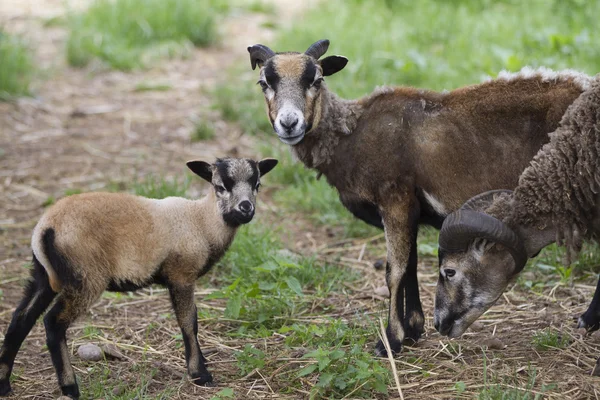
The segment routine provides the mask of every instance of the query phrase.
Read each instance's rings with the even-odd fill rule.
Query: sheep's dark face
[[[457,337],[463,334],[472,323],[496,302],[512,279],[515,263],[511,254],[504,246],[479,239],[472,242],[465,252],[440,253],[440,270],[435,301],[434,326],[441,334],[451,337]]]
[[[278,161],[274,159],[265,159],[258,162],[248,159],[221,158],[213,165],[200,161],[189,162],[188,167],[213,185],[218,208],[225,221],[229,226],[236,227],[251,221],[255,212],[256,197],[260,184],[260,177],[263,176],[276,166]]]
[[[261,87],[265,97],[267,108],[267,114],[276,134],[283,143],[290,145],[296,145],[319,124],[321,117],[324,87],[324,77],[334,74],[344,68],[347,62],[346,57],[336,56],[331,56],[319,61],[319,58],[327,49],[329,42],[325,40],[313,44],[305,53],[290,52],[286,53],[276,53],[261,44],[248,47],[253,70],[257,65],[261,67],[258,83]]]

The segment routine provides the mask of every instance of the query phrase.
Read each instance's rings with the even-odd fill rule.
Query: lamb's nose
[[[252,203],[249,201],[245,200],[240,203],[239,206],[240,211],[247,214],[251,212],[253,208]]]

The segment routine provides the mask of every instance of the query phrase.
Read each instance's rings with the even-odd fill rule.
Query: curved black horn
[[[440,232],[439,241],[439,246],[441,250],[451,252],[464,251],[474,239],[481,238],[506,246],[515,261],[516,272],[520,272],[526,264],[528,257],[523,242],[513,230],[501,221],[489,215],[475,211],[461,209],[452,213],[445,219]]]
[[[493,202],[495,196],[499,194],[506,193],[510,195],[513,192],[510,190],[501,189],[497,190],[493,190],[481,193],[471,198],[464,203],[459,209],[462,210],[483,211],[485,207]]]
[[[266,46],[259,44],[255,44],[257,45],[249,46],[247,49],[250,54],[250,58],[251,64],[253,71],[258,64],[260,68],[268,59],[269,59],[275,55],[275,52]]]
[[[327,52],[330,43],[328,39],[323,39],[325,40],[320,40],[311,45],[306,51],[305,54],[310,56],[318,60],[319,58]]]

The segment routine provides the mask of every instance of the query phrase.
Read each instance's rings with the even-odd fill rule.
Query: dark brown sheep
[[[418,340],[424,329],[424,319],[418,292],[416,242],[418,225],[424,223],[439,228],[447,214],[458,208],[465,200],[485,190],[514,187],[520,174],[534,155],[549,139],[547,134],[556,128],[565,110],[589,84],[589,76],[571,71],[558,72],[526,69],[516,74],[503,74],[496,80],[443,93],[404,87],[383,87],[358,100],[343,100],[327,89],[324,78],[343,69],[348,60],[340,56],[322,57],[330,42],[323,40],[314,44],[304,53],[292,52],[276,53],[264,45],[255,45],[248,48],[252,67],[260,66],[259,83],[263,89],[268,109],[268,116],[279,139],[289,145],[299,160],[325,176],[328,182],[338,190],[341,202],[357,217],[372,225],[385,229],[388,253],[386,277],[391,296],[387,332],[392,351],[399,352],[404,338]],[[380,340],[376,351],[384,356],[385,349]]]

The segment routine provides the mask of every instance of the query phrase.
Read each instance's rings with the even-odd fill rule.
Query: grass
[[[195,128],[191,135],[191,141],[194,142],[210,140],[215,137],[215,131],[210,121],[201,120],[196,123]]]
[[[187,175],[183,178],[176,178],[168,179],[164,177],[148,176],[144,179],[133,184],[132,186],[132,190],[134,194],[150,198],[160,199],[172,196],[175,197],[185,197],[191,182],[191,176]]]
[[[29,95],[31,82],[35,70],[30,50],[23,40],[19,37],[6,33],[0,27],[0,101],[6,101],[16,97]]]
[[[152,60],[186,54],[192,46],[205,47],[218,42],[218,25],[219,17],[227,8],[227,3],[221,0],[200,1],[190,0],[96,0],[85,12],[71,15],[68,20],[69,34],[67,41],[67,59],[70,65],[77,67],[84,67],[96,58],[112,68],[126,71],[147,66]]]
[[[566,348],[569,344],[569,340],[567,336],[561,334],[554,329],[546,328],[546,329],[538,331],[535,333],[532,339],[532,344],[539,350],[557,349],[561,349]]]
[[[258,223],[252,223],[239,229],[231,248],[221,261],[218,273],[212,282],[224,288],[209,295],[208,299],[226,299],[225,317],[240,321],[238,329],[230,333],[235,336],[251,336],[281,328],[297,317],[306,313],[309,309],[313,312],[324,312],[330,309],[326,306],[321,306],[317,309],[312,307],[314,299],[326,297],[330,292],[343,290],[342,282],[351,282],[359,278],[354,271],[343,270],[334,266],[320,264],[311,259],[298,256],[284,249],[274,231]]]

